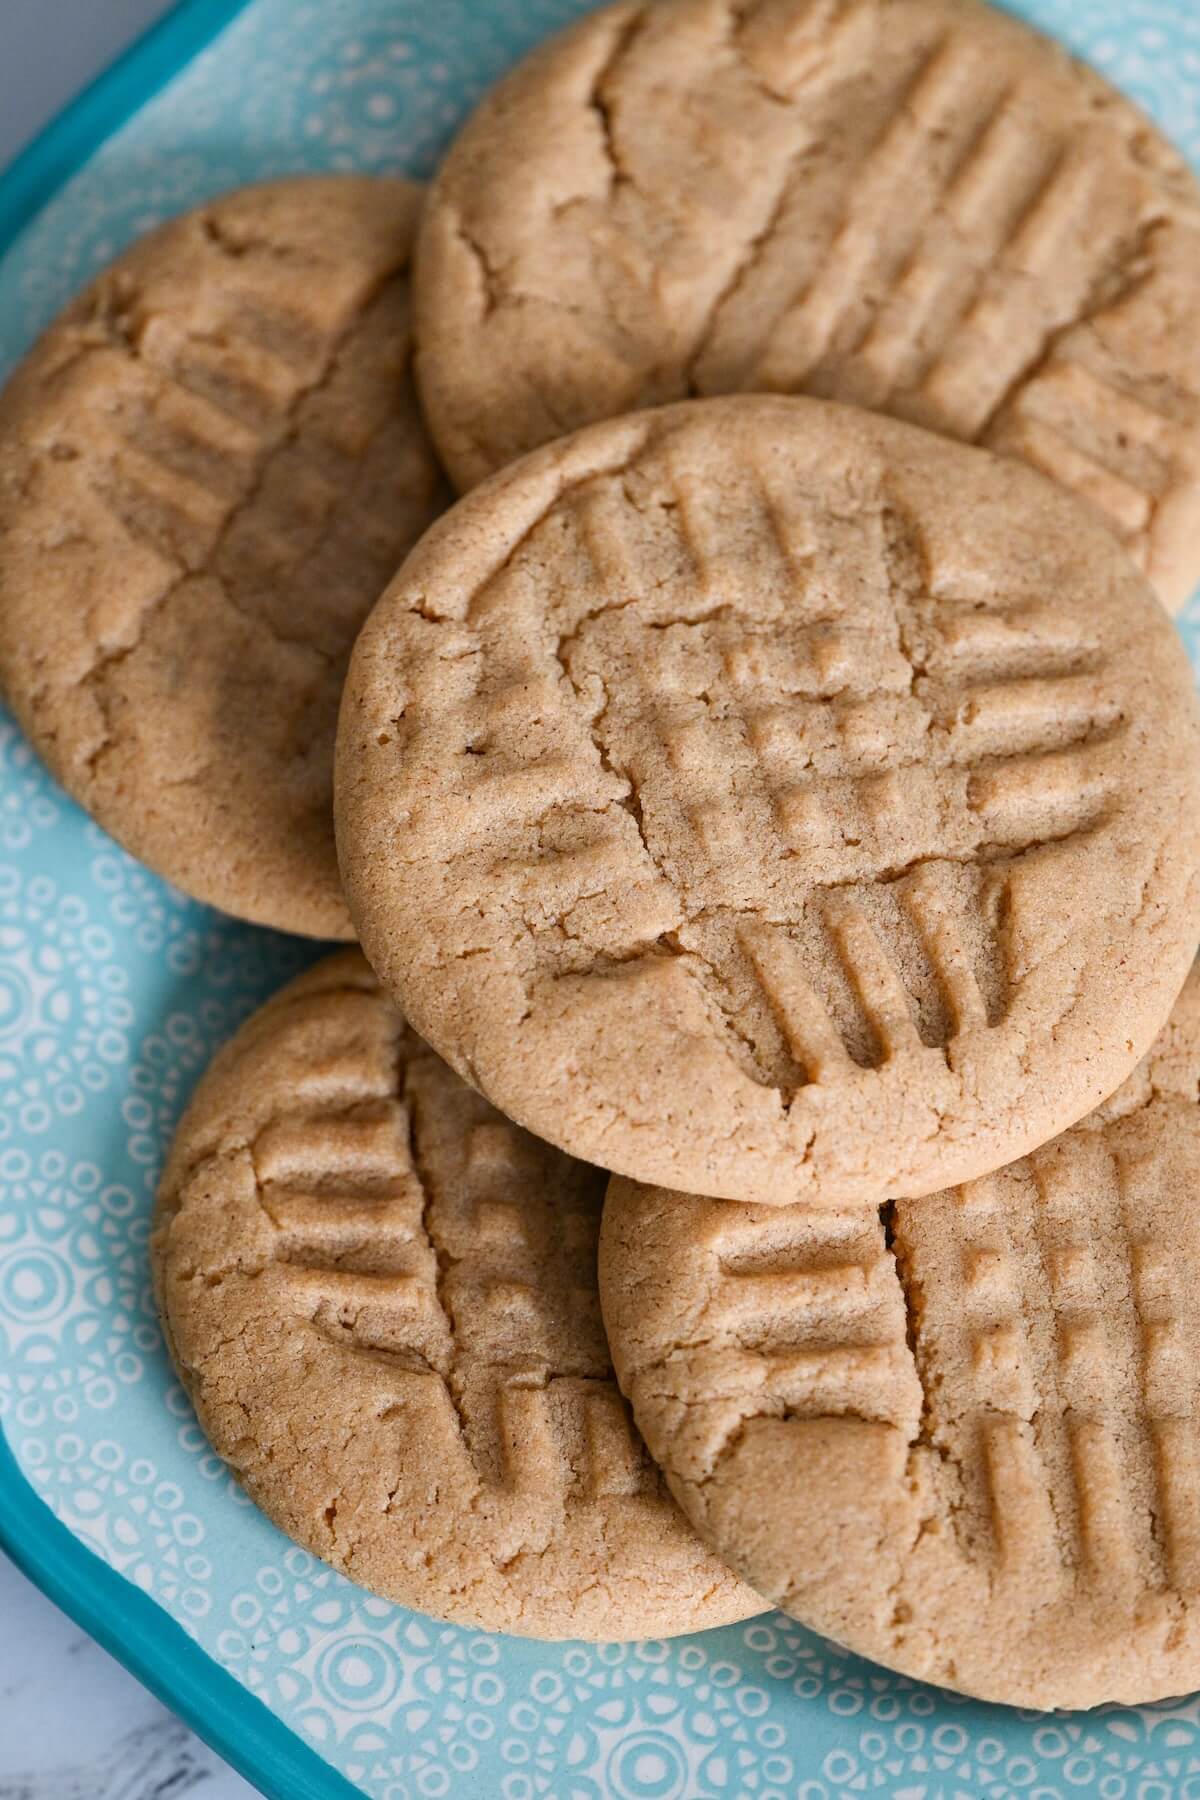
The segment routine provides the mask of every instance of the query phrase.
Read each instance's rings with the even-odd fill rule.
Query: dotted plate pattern
[[[162,1352],[145,1245],[155,1178],[177,1116],[209,1056],[259,1002],[314,957],[314,947],[221,919],[178,894],[122,854],[56,789],[7,717],[0,712],[0,1426],[34,1488],[79,1538],[167,1610],[201,1646],[372,1800],[480,1793],[509,1800],[835,1800],[886,1794],[901,1800],[1070,1800],[1200,1800],[1200,1699],[1055,1717],[985,1707],[897,1677],[843,1654],[779,1615],[672,1643],[548,1646],[452,1628],[372,1599],[286,1541],[247,1501],[205,1441]],[[50,203],[0,266],[0,372],[86,277],[135,235],[180,208],[243,180],[329,167],[427,174],[463,111],[518,54],[583,8],[570,0],[256,0],[224,34],[102,148]],[[1193,0],[1024,0],[1014,8],[1078,49],[1151,112],[1200,167],[1200,17]],[[1200,595],[1180,623],[1200,664]]]

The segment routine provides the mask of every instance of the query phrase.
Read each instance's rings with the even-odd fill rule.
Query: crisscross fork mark
[[[740,1387],[768,1397],[787,1414],[852,1413],[861,1417],[895,1418],[904,1408],[904,1321],[877,1215],[856,1213],[816,1215],[809,1211],[771,1218],[739,1210],[706,1244],[708,1295],[699,1321],[704,1343],[714,1337],[723,1356],[736,1355]]]

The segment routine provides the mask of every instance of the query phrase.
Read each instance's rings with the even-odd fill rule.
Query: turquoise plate
[[[155,1175],[180,1107],[212,1051],[256,1004],[314,954],[313,947],[224,920],[182,897],[124,855],[56,789],[6,716],[0,713],[0,1541],[41,1585],[269,1796],[414,1800],[448,1795],[508,1800],[802,1800],[860,1795],[1200,1800],[1200,1701],[1048,1717],[968,1703],[849,1658],[779,1615],[672,1643],[543,1645],[451,1628],[371,1599],[288,1542],[247,1502],[205,1442],[164,1357],[148,1281],[145,1243]],[[244,179],[328,167],[425,173],[471,100],[525,48],[583,8],[563,0],[185,0],[0,180],[0,370],[97,265],[162,216]],[[1200,165],[1200,13],[1195,0],[1024,0],[1020,10],[1082,51],[1146,106]],[[1194,651],[1200,646],[1200,608],[1182,625]]]

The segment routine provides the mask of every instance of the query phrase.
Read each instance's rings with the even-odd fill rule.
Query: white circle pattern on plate
[[[219,918],[170,889],[113,846],[53,785],[6,716],[0,713],[0,1423],[27,1477],[72,1532],[161,1604],[222,1665],[373,1800],[480,1793],[508,1800],[822,1800],[864,1795],[1049,1800],[1200,1800],[1200,1699],[1056,1718],[1002,1710],[934,1691],[845,1655],[780,1615],[670,1643],[547,1646],[446,1626],[370,1598],[283,1538],[247,1501],[202,1435],[162,1352],[145,1254],[153,1184],[175,1121],[206,1060],[252,1008],[318,953],[312,947]],[[425,175],[466,107],[522,50],[581,10],[576,0],[254,0],[227,32],[105,146],[45,210],[0,267],[0,368],[9,364],[77,285],[134,235],[175,210],[244,179],[337,166]],[[1200,165],[1200,14],[1192,0],[1025,0],[1015,9],[1065,39],[1141,102]],[[1180,626],[1200,659],[1200,605],[1193,601]]]

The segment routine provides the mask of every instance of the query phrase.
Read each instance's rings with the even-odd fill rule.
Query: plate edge
[[[0,1422],[0,1547],[34,1584],[270,1800],[362,1800],[361,1793],[206,1654],[158,1603],[113,1569],[58,1520],[21,1471]],[[250,0],[180,0],[46,124],[0,176],[0,257],[5,256],[28,226],[90,157],[250,4]]]
[[[250,4],[250,0],[177,0],[167,13],[137,39],[43,127],[0,175],[0,258],[7,254],[19,236],[104,142],[170,81]]]
[[[56,1517],[25,1477],[0,1426],[0,1549],[54,1602],[270,1800],[362,1800],[362,1794],[229,1673],[214,1662],[152,1597],[114,1570]]]

